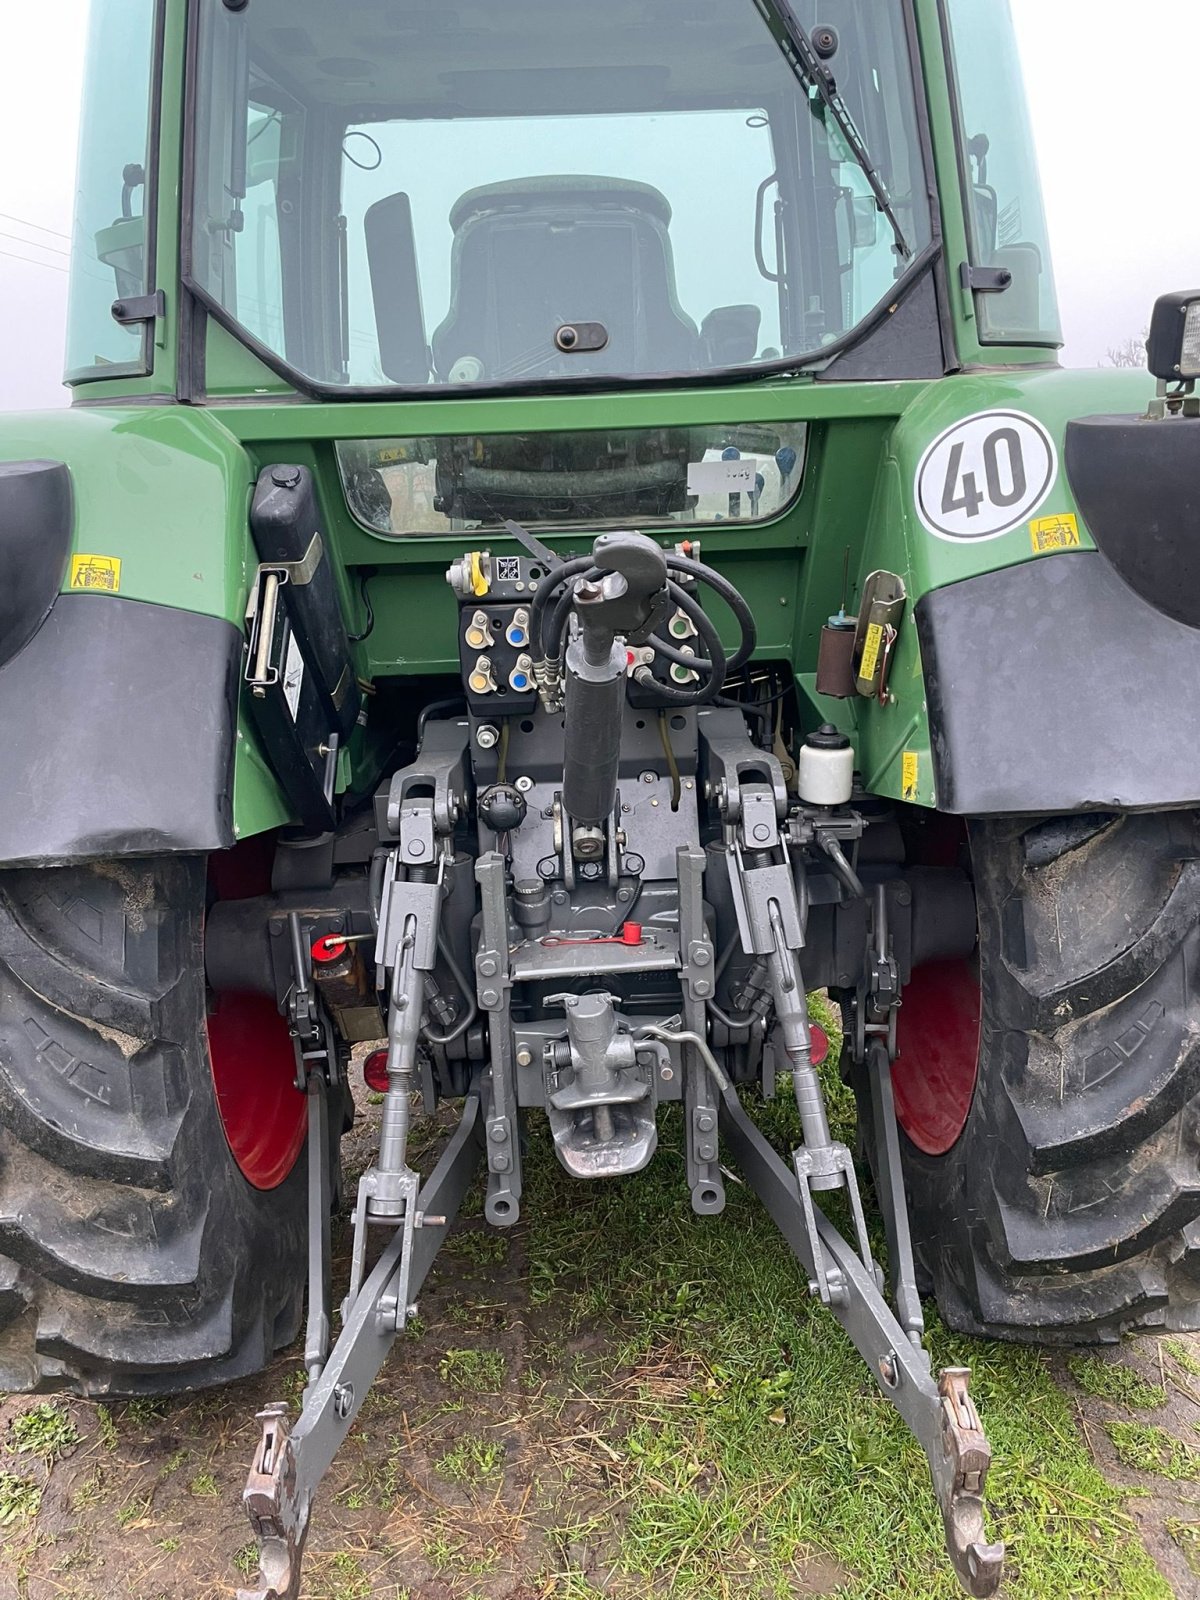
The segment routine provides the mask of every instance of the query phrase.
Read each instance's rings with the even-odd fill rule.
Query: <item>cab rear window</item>
[[[798,423],[782,425],[395,438],[347,442],[337,448],[346,501],[356,519],[374,533],[393,538],[432,536],[501,525],[508,518],[534,528],[649,528],[681,524],[760,523],[781,515],[800,491],[805,458],[806,426]]]

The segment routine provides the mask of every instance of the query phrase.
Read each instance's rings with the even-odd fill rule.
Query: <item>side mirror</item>
[[[843,186],[838,192],[838,203],[836,219],[839,259],[843,271],[852,271],[856,252],[874,247],[878,241],[879,210],[874,196],[858,196],[851,188]]]
[[[735,305],[716,308],[705,317],[700,329],[707,363],[711,367],[735,366],[751,362],[755,359],[762,316],[761,309],[754,305]]]
[[[999,246],[999,206],[997,192],[988,186],[976,184],[973,188],[973,207],[976,238],[976,248],[980,261],[990,261]]]
[[[97,259],[114,272],[118,299],[126,299],[142,295],[145,291],[145,222],[143,217],[121,217],[110,226],[98,232],[95,237],[95,248]]]
[[[388,379],[402,386],[418,386],[429,382],[431,363],[423,313],[411,204],[407,194],[398,193],[375,202],[366,212],[364,224],[381,366]]]

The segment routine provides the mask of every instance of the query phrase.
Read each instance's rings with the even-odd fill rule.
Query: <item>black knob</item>
[[[486,789],[478,798],[478,813],[485,826],[493,832],[500,834],[508,833],[520,827],[524,821],[527,813],[527,803],[523,794],[510,784],[497,784]]]

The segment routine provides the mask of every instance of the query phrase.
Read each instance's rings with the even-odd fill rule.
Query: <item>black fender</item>
[[[212,851],[234,844],[232,799],[241,633],[226,620],[99,593],[59,595],[42,624],[13,658],[0,665],[0,732],[5,750],[0,765],[0,865],[47,864],[102,857]]]
[[[963,581],[923,595],[915,612],[925,678],[938,809],[964,815],[1140,810],[1200,805],[1200,739],[1196,735],[1200,688],[1200,631],[1166,614],[1137,593],[1102,553],[1084,551],[1051,555]]]
[[[73,521],[73,495],[69,471],[62,462],[40,461],[0,462],[0,667],[19,653],[46,619],[63,585],[72,545]]]

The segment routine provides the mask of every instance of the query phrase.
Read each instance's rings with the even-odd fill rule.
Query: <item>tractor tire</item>
[[[951,1328],[974,1335],[1056,1344],[1112,1342],[1131,1328],[1195,1329],[1200,1322],[1200,813],[1180,812],[971,822],[969,852],[978,908],[979,940],[975,960],[918,969],[904,992],[893,1075],[918,1270]]]
[[[69,1389],[88,1395],[158,1395],[201,1388],[255,1372],[299,1330],[305,1283],[307,1103],[293,1085],[294,1061],[286,1028],[272,1002],[261,997],[212,997],[206,989],[202,948],[206,904],[213,894],[203,858],[166,857],[0,871],[0,1392]]]

